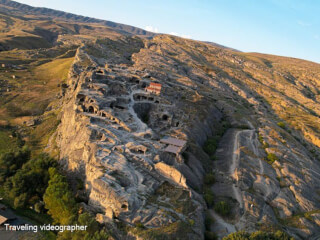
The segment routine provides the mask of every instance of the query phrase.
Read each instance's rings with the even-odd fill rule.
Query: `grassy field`
[[[18,143],[17,138],[12,137],[12,132],[10,129],[2,128],[0,126],[0,154],[7,151],[12,151],[18,148]]]
[[[69,58],[55,59],[49,62],[34,67],[34,66],[24,70],[1,70],[0,75],[6,82],[6,86],[2,86],[2,88],[10,89],[0,97],[0,123],[12,122],[13,119],[25,116],[34,116],[42,114],[48,105],[55,97],[59,93],[60,89],[57,85],[65,82],[67,78],[68,72],[74,58]],[[13,74],[16,78],[12,78]]]
[[[36,60],[32,61],[28,60],[28,56],[35,53],[29,50],[15,50],[4,52],[0,52],[0,62],[16,63],[21,69],[6,64],[6,68],[0,67],[0,153],[16,149],[18,145],[17,138],[12,137],[12,130],[19,126],[23,132],[23,138],[32,149],[33,155],[41,152],[47,144],[50,137],[53,133],[59,123],[57,117],[59,110],[55,109],[43,115],[49,105],[56,105],[58,100],[56,96],[60,91],[60,85],[66,82],[69,70],[74,58],[70,56],[70,52],[74,54],[74,50],[66,49],[63,52],[58,49],[54,49],[48,53],[46,51]],[[42,120],[34,127],[26,127],[24,123],[34,118],[39,118]]]

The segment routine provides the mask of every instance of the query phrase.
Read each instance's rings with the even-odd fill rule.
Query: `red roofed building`
[[[150,93],[157,94],[155,95],[160,95],[162,87],[162,85],[158,83],[150,83],[150,84],[147,88],[146,86],[146,91]]]

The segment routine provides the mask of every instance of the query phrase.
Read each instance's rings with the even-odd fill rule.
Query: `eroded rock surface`
[[[70,73],[68,87],[65,93],[62,120],[58,130],[58,140],[65,168],[85,182],[88,204],[98,212],[110,218],[114,217],[130,226],[140,222],[149,229],[156,229],[180,222],[190,224],[184,236],[190,239],[202,239],[204,230],[204,213],[207,207],[202,198],[203,178],[213,162],[201,148],[208,138],[217,134],[223,121],[229,122],[231,127],[224,135],[216,152],[213,168],[217,181],[211,188],[215,195],[215,202],[223,200],[231,205],[231,216],[221,217],[212,209],[208,210],[216,220],[211,229],[221,237],[237,230],[254,231],[267,228],[280,229],[299,239],[311,238],[316,239],[320,231],[318,215],[320,206],[318,192],[320,168],[318,161],[319,152],[317,147],[318,129],[312,129],[309,124],[316,119],[310,116],[308,125],[305,121],[303,127],[294,127],[293,122],[281,113],[288,111],[295,101],[294,97],[306,100],[306,105],[300,104],[297,111],[308,112],[310,106],[315,106],[313,115],[317,114],[318,105],[317,98],[307,99],[302,96],[307,91],[299,86],[307,83],[303,80],[296,80],[297,90],[290,84],[291,93],[283,98],[284,85],[292,82],[294,77],[283,71],[237,53],[207,44],[164,35],[159,35],[150,40],[129,37],[111,41],[107,39],[93,44],[87,43],[78,49],[77,58]],[[163,152],[164,146],[159,141],[165,135],[187,140],[188,147],[185,153],[176,156]],[[162,83],[161,95],[150,94],[143,89],[152,82]],[[164,189],[177,193],[185,208],[179,209],[174,195],[167,194]],[[275,78],[279,79],[280,88],[276,91],[271,90]],[[280,100],[278,105],[271,102],[276,97]],[[280,124],[282,120],[287,122],[287,127]],[[115,41],[117,47],[112,48]]]

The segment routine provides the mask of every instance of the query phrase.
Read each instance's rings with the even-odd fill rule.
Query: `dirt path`
[[[241,190],[238,186],[238,181],[237,170],[239,166],[240,162],[240,138],[244,136],[247,137],[250,147],[256,156],[260,155],[259,154],[256,136],[255,135],[255,130],[251,123],[248,123],[251,129],[235,130],[234,138],[230,144],[232,147],[226,150],[232,151],[232,155],[230,155],[230,164],[228,169],[226,169],[228,174],[233,180],[231,188],[232,192],[231,194],[234,199],[236,199],[239,204],[241,216],[236,223],[228,223],[221,217],[211,209],[210,212],[212,216],[216,220],[214,224],[215,225],[214,229],[219,232],[217,233],[221,238],[226,235],[237,231],[237,228],[243,220],[243,218],[245,211],[244,207],[244,203]],[[260,172],[264,173],[264,168],[262,163],[260,163]]]

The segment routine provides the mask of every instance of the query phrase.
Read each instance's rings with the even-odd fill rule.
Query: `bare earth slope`
[[[57,20],[57,19],[71,22],[84,23],[96,23],[104,26],[109,27],[123,34],[134,35],[139,35],[143,37],[151,37],[155,35],[155,34],[136,27],[131,26],[123,24],[115,23],[115,22],[86,17],[61,11],[45,8],[34,7],[24,4],[9,0],[0,0],[0,4],[4,11],[11,14],[18,14],[22,16],[28,16],[32,15],[37,16],[37,20],[43,19],[48,20],[52,19]]]
[[[238,230],[256,231],[281,229],[297,239],[318,239],[320,234],[320,161],[320,127],[319,123],[320,105],[320,69],[318,64],[302,60],[254,53],[243,53],[215,45],[166,35],[157,35],[150,39],[120,32],[101,23],[82,23],[60,19],[42,20],[22,19],[15,14],[2,13],[2,23],[7,32],[2,32],[0,59],[7,64],[15,64],[14,68],[1,69],[1,125],[16,125],[20,132],[27,134],[33,126],[26,126],[21,119],[48,116],[54,112],[59,121],[46,137],[47,151],[56,154],[74,186],[79,179],[85,183],[85,189],[73,191],[83,200],[83,207],[97,214],[98,221],[110,224],[119,239],[127,234],[133,238],[152,239],[203,239],[205,231],[211,230],[221,237]],[[11,105],[23,107],[15,99],[27,95],[24,90],[33,72],[37,76],[47,69],[60,69],[65,74],[65,67],[72,65],[61,83],[52,76],[50,81],[64,84],[58,88],[51,88],[50,94],[43,102],[43,112],[25,112],[20,116],[9,115]],[[213,206],[224,200],[230,207],[230,215],[222,216],[203,200],[208,190],[204,177],[214,173],[216,181],[208,187],[214,193]],[[164,151],[165,145],[159,142],[165,135],[187,140],[187,149],[180,154],[174,155]],[[223,134],[214,154],[208,154],[204,151],[207,141]],[[152,82],[161,83],[161,95],[147,93],[144,88]],[[205,227],[205,214],[209,214],[217,220]],[[40,81],[35,83],[43,91],[48,91],[46,84]],[[34,37],[45,45],[40,49],[34,44]],[[31,38],[29,44],[14,37]],[[18,79],[12,79],[11,74],[22,74]],[[19,66],[29,70],[22,73]],[[35,98],[40,98],[35,87]]]

